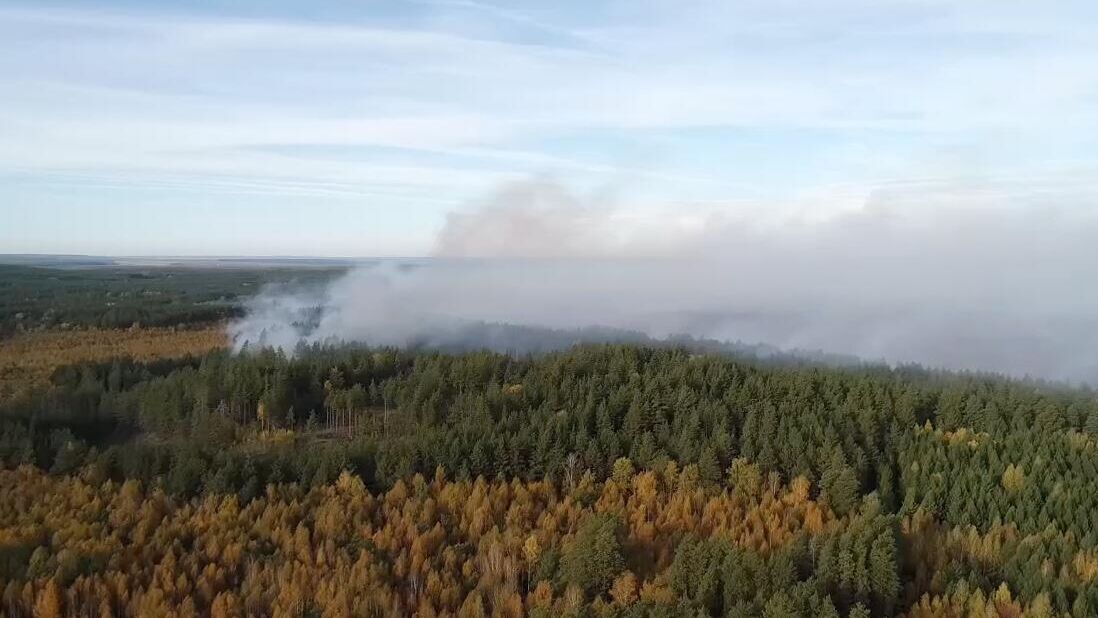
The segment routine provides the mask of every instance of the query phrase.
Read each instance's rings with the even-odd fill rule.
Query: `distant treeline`
[[[305,285],[323,283],[342,271],[338,269],[308,269],[274,268],[268,269],[94,266],[75,269],[59,269],[14,265],[0,265],[0,337],[21,331],[65,327],[125,328],[137,324],[148,326],[171,326],[213,322],[242,315],[242,302],[268,283],[294,281]]]

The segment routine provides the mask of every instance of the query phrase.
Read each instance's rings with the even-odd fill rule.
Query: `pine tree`
[[[579,530],[565,553],[561,562],[561,571],[565,582],[575,585],[590,595],[597,596],[607,591],[614,580],[624,569],[624,559],[617,535],[618,519],[607,516],[596,516],[590,518]]]

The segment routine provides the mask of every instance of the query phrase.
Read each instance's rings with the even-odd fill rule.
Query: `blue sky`
[[[751,220],[825,219],[863,208],[877,196],[900,194],[902,207],[977,203],[1000,208],[1062,206],[1088,210],[1098,201],[1098,4],[1086,2],[836,0],[831,2],[482,2],[478,0],[319,2],[0,2],[0,252],[77,253],[128,255],[427,255],[449,212],[474,209],[508,183],[551,177],[578,195],[612,195],[616,206],[668,221],[725,212]]]

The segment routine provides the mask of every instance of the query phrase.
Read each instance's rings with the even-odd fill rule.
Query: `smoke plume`
[[[274,345],[291,351],[300,341],[355,341],[391,345],[425,344],[486,346],[484,324],[509,324],[575,331],[578,339],[595,326],[659,338],[675,335],[764,343],[786,349],[817,350],[869,359],[1072,381],[1098,382],[1098,220],[1064,195],[1019,194],[995,185],[900,187],[874,195],[863,206],[826,219],[789,218],[765,223],[728,214],[704,216],[626,209],[603,197],[583,198],[546,179],[510,185],[478,208],[452,213],[438,237],[432,259],[366,262],[319,291],[268,289],[252,300],[247,316],[230,327],[236,344]]]

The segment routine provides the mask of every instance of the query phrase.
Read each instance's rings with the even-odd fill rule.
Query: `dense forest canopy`
[[[847,357],[782,353],[774,348],[686,338],[659,340],[613,328],[560,331],[485,323],[469,325],[460,338],[416,341],[404,348],[332,343],[300,344],[289,353],[239,341],[235,353],[217,320],[241,311],[253,286],[289,281],[322,283],[336,270],[59,270],[5,266],[2,320],[10,336],[0,341],[0,610],[5,616],[404,616],[1090,616],[1098,610],[1098,398],[1090,389],[986,375],[864,363]],[[141,319],[106,319],[122,306]]]
[[[698,352],[687,347],[602,344],[535,356],[321,345],[300,348],[295,355],[259,350],[140,362],[123,359],[66,366],[55,371],[49,387],[4,403],[0,446],[6,502],[0,521],[6,555],[4,605],[13,616],[37,606],[143,616],[158,613],[234,615],[514,615],[529,614],[774,616],[997,615],[1091,615],[1098,607],[1098,403],[1093,392],[979,376],[876,366],[836,368]]]

